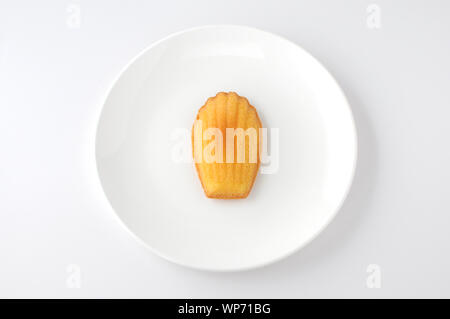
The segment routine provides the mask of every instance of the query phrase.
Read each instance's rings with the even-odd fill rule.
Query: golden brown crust
[[[249,194],[253,187],[260,165],[260,156],[258,150],[257,159],[257,169],[251,182],[249,188],[247,192],[243,194],[213,194],[215,195],[208,194],[207,189],[204,184],[204,182],[200,173],[198,163],[195,162],[194,151],[194,124],[192,128],[191,133],[192,152],[197,173],[199,177],[201,184],[206,196],[209,198],[218,199],[240,199],[247,198]],[[262,123],[260,119],[257,111],[255,107],[251,105],[246,97],[241,96],[235,92],[219,92],[213,97],[209,97],[203,106],[199,109],[197,113],[196,120],[199,120],[199,115],[203,108],[205,108],[209,101],[213,99],[218,97],[219,94],[230,94],[234,93],[239,97],[244,99],[247,102],[248,106],[254,110],[260,128],[262,128]],[[262,137],[258,135],[260,140]]]

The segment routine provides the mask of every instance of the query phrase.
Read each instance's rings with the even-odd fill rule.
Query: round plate
[[[207,26],[176,33],[150,46],[130,62],[121,73],[109,92],[99,121],[96,142],[96,160],[101,183],[110,204],[125,226],[152,251],[173,262],[198,269],[225,271],[243,270],[268,264],[287,256],[302,247],[320,233],[336,214],[350,187],[356,163],[356,132],[350,108],[343,93],[334,79],[319,62],[299,46],[278,36],[248,27],[234,26]],[[268,162],[262,165],[250,195],[247,199],[225,200],[210,199],[205,196],[192,161],[191,129],[198,110],[208,98],[221,91],[234,91],[247,98],[256,109],[267,132],[268,150]]]

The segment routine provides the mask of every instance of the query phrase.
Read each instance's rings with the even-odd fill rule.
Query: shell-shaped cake
[[[207,197],[212,198],[229,199],[246,198],[250,192],[257,174],[260,162],[259,152],[260,144],[260,134],[259,130],[262,126],[256,110],[246,99],[233,92],[220,92],[214,97],[209,98],[199,111],[192,130],[193,155],[197,171],[203,188]]]

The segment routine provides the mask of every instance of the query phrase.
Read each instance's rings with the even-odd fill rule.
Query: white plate
[[[129,63],[114,84],[108,95],[99,121],[96,142],[96,160],[101,183],[111,206],[127,228],[151,250],[173,262],[198,269],[225,271],[243,270],[268,264],[287,256],[305,245],[321,232],[337,213],[350,187],[356,163],[356,133],[350,108],[343,93],[334,79],[318,61],[300,47],[278,36],[252,28],[237,26],[207,26],[184,31],[170,36],[150,46]],[[206,199],[193,165],[189,160],[191,155],[190,130],[198,110],[210,96],[220,91],[234,91],[247,98],[256,107],[265,128],[279,128],[278,154],[274,151],[275,141],[270,145],[274,154],[268,170],[273,174],[258,174],[252,191],[247,199],[231,200]],[[269,137],[275,137],[269,129]],[[278,169],[274,163],[278,157]]]

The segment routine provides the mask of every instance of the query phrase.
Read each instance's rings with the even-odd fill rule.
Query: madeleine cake
[[[256,110],[246,99],[233,92],[220,92],[214,97],[209,98],[199,111],[192,130],[192,137],[193,155],[197,172],[206,196],[210,198],[229,199],[246,198],[251,190],[259,168],[260,160],[259,150],[260,146],[260,130],[262,126]]]

